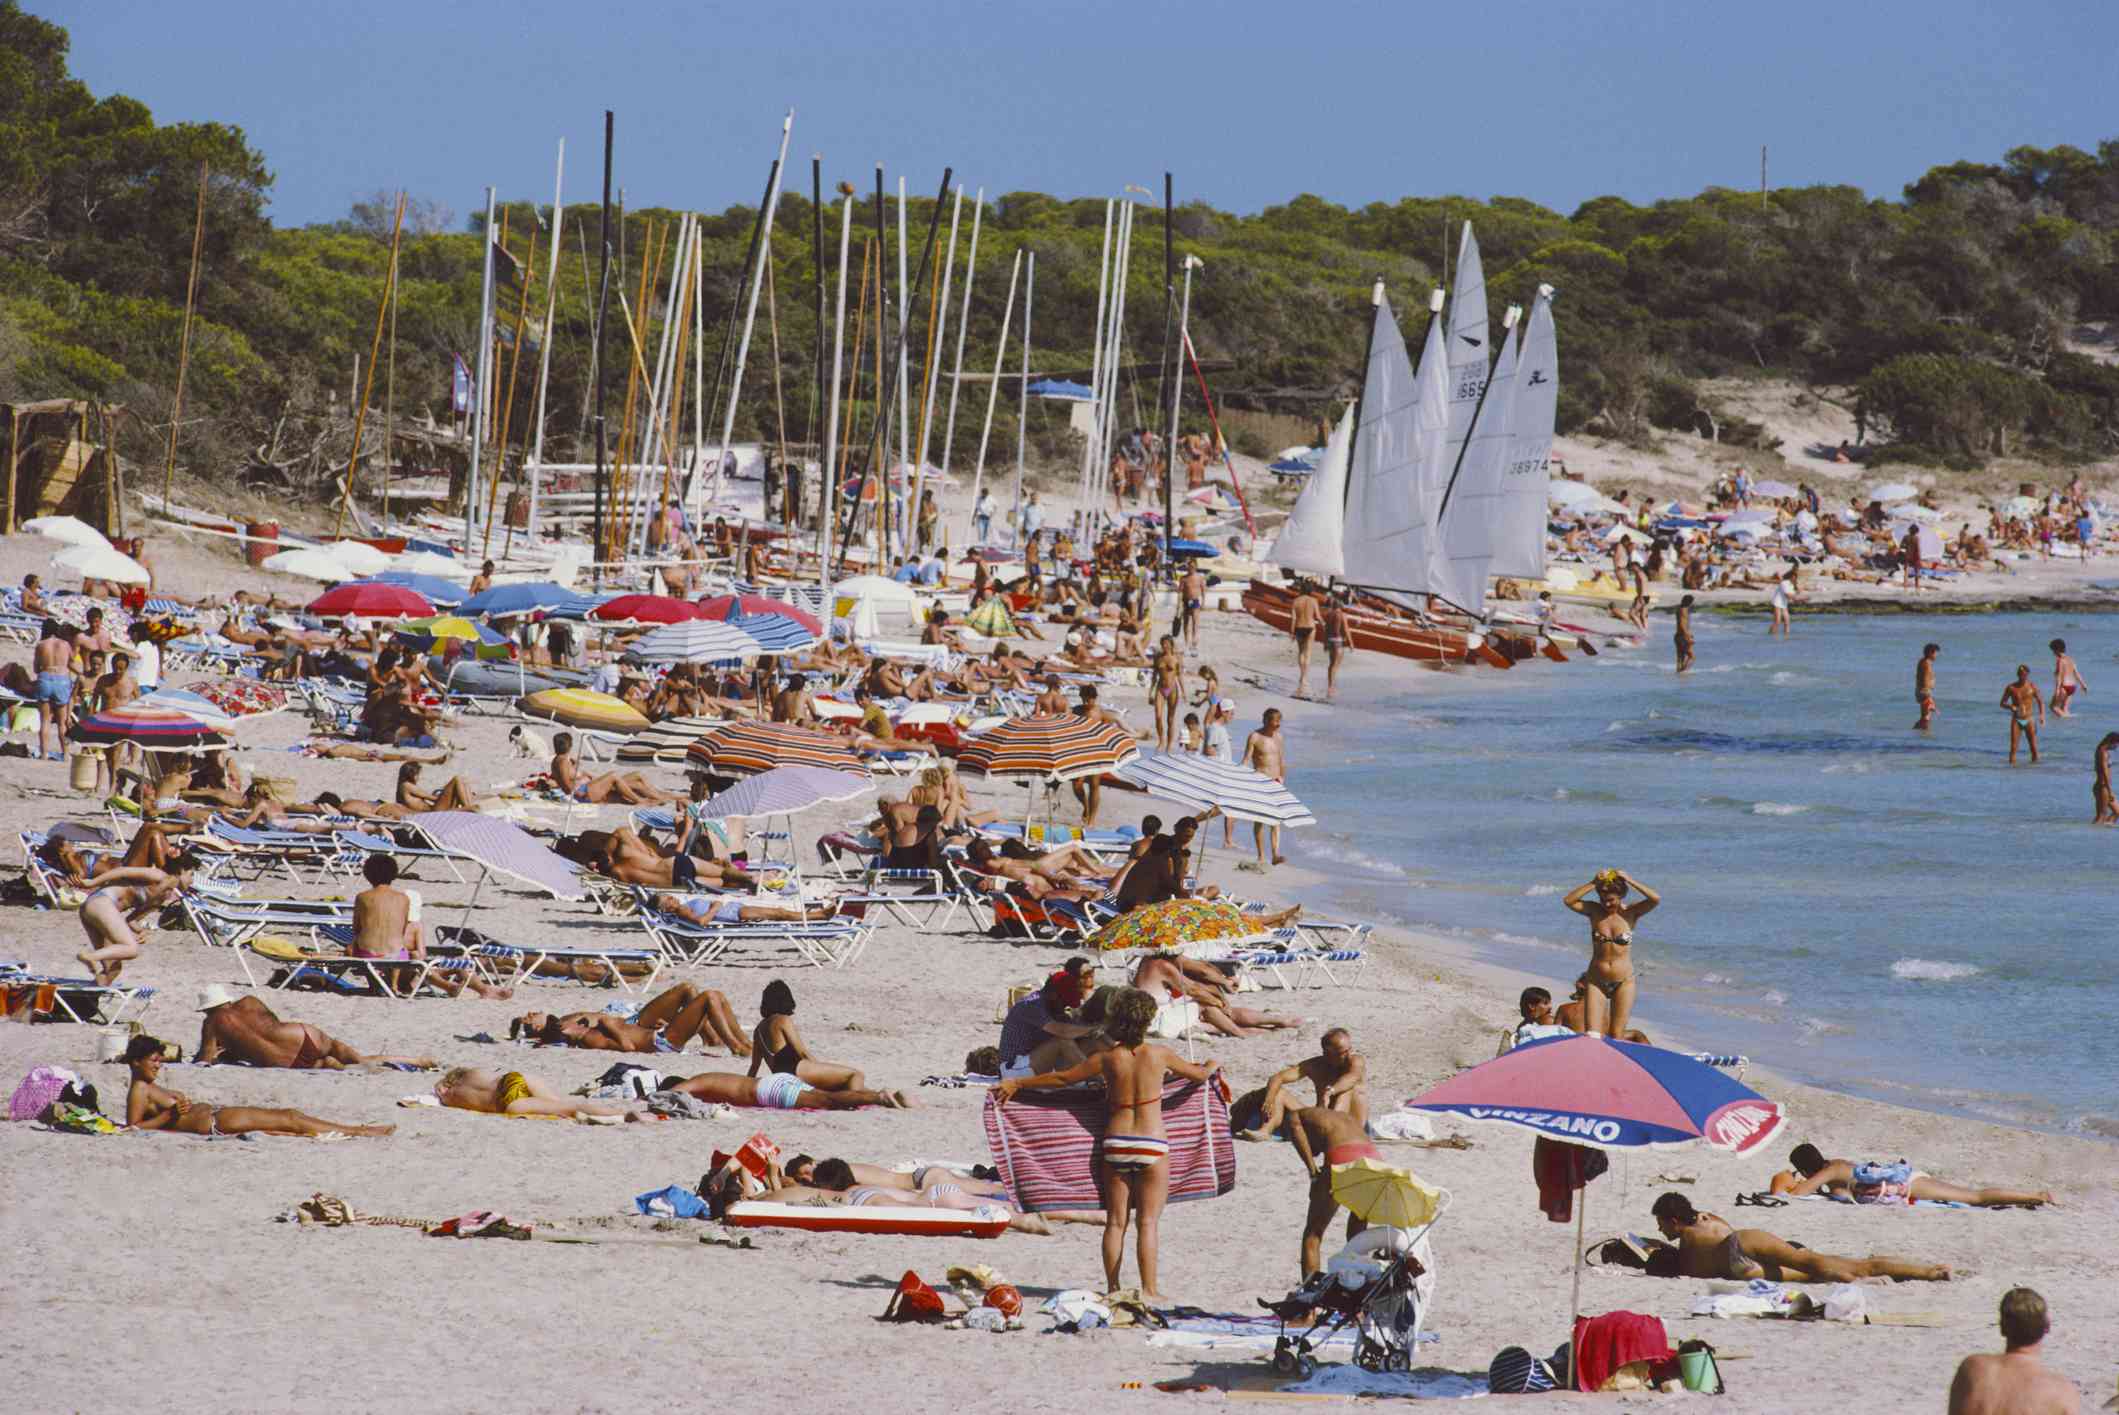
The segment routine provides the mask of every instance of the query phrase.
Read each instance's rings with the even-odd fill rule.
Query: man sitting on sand
[[[1981,1353],[1968,1356],[1959,1364],[1949,1392],[1948,1415],[2080,1415],[2081,1403],[2077,1387],[2041,1360],[2041,1343],[2051,1328],[2047,1305],[2036,1290],[2020,1286],[2006,1292],[1999,1303],[1999,1323],[2006,1347],[2002,1354]]]
[[[1803,1248],[1762,1229],[1736,1229],[1718,1215],[1699,1212],[1684,1195],[1673,1191],[1660,1196],[1651,1207],[1660,1233],[1679,1245],[1679,1275],[1745,1281],[1760,1277],[1776,1283],[1847,1283],[1870,1277],[1888,1277],[1898,1281],[1949,1281],[1952,1273],[1947,1265],[1922,1263],[1879,1255],[1860,1259],[1835,1256]]]
[[[431,1059],[364,1054],[313,1025],[281,1019],[257,996],[239,996],[228,986],[213,983],[200,991],[196,1009],[203,1014],[200,1037],[194,1060],[203,1065],[221,1062],[268,1068],[336,1070],[359,1066],[397,1065],[431,1070],[438,1064]]]
[[[739,1057],[749,1054],[749,1043],[724,993],[681,982],[641,1005],[628,1017],[607,1012],[545,1013],[532,1011],[510,1021],[509,1038],[526,1037],[540,1044],[634,1053],[679,1053],[694,1036],[705,1046],[722,1045]]]
[[[1861,1205],[1909,1205],[1920,1200],[1963,1204],[1974,1207],[2034,1207],[2053,1203],[2051,1191],[1967,1188],[1940,1181],[1925,1173],[1905,1167],[1904,1178],[1858,1175],[1855,1163],[1843,1158],[1828,1159],[1813,1145],[1806,1143],[1796,1146],[1789,1156],[1792,1169],[1773,1176],[1772,1193],[1804,1196],[1821,1193],[1846,1197]]]
[[[1306,1082],[1313,1087],[1316,1106],[1344,1113],[1365,1127],[1367,1116],[1365,1059],[1354,1049],[1348,1028],[1334,1027],[1322,1036],[1318,1055],[1286,1066],[1269,1078],[1260,1098],[1260,1115],[1255,1127],[1239,1132],[1240,1139],[1265,1141],[1278,1131],[1286,1114],[1294,1108],[1286,1089]]]
[[[461,1067],[450,1070],[436,1085],[433,1093],[444,1107],[511,1116],[553,1116],[567,1118],[621,1115],[632,1121],[641,1118],[639,1106],[615,1102],[601,1102],[560,1095],[547,1084],[516,1071],[503,1072]]]
[[[156,1082],[164,1062],[165,1042],[144,1034],[132,1037],[122,1058],[132,1075],[127,1099],[127,1124],[136,1131],[167,1131],[206,1136],[227,1136],[251,1134],[385,1136],[395,1132],[392,1125],[365,1126],[330,1122],[290,1109],[206,1105],[194,1101],[184,1094],[160,1087]]]

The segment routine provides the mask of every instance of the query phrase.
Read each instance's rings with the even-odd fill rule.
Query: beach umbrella
[[[335,584],[357,578],[344,563],[321,548],[304,546],[278,552],[261,561],[259,569]]]
[[[1786,1120],[1780,1106],[1718,1069],[1688,1055],[1592,1034],[1532,1041],[1455,1075],[1406,1102],[1407,1108],[1483,1123],[1515,1126],[1558,1141],[1605,1150],[1679,1147],[1700,1144],[1743,1156],[1761,1152]],[[1574,1310],[1579,1315],[1581,1251],[1586,1215],[1586,1190],[1578,1194]]]
[[[46,538],[76,546],[111,548],[111,542],[102,533],[75,517],[66,515],[40,516],[22,523],[22,529]]]
[[[234,677],[200,679],[184,685],[181,690],[202,699],[221,711],[238,718],[265,715],[285,709],[290,701],[286,690],[260,680]]]
[[[832,586],[830,597],[835,605],[850,606],[865,601],[874,603],[878,609],[917,613],[923,601],[910,585],[883,576],[869,574],[850,577]]]
[[[1754,494],[1770,498],[1785,498],[1799,495],[1798,488],[1782,481],[1774,480],[1762,480],[1754,484],[1752,489]]]
[[[700,600],[697,604],[702,618],[728,623],[757,639],[766,652],[778,654],[797,653],[814,645],[824,636],[823,626],[815,616],[793,604],[766,596],[729,594]]]
[[[348,539],[325,542],[321,548],[348,568],[354,575],[367,576],[379,574],[390,569],[394,563],[391,555],[363,541]]]
[[[628,594],[615,597],[589,610],[586,617],[596,622],[608,624],[668,624],[692,620],[699,617],[696,606],[687,601],[668,596],[641,594]]]
[[[812,766],[852,773],[865,773],[866,766],[844,737],[786,724],[733,721],[692,743],[686,751],[687,763],[716,776],[745,777],[792,765]]]
[[[1200,540],[1184,538],[1173,538],[1168,545],[1170,555],[1174,558],[1216,558],[1220,553],[1210,544]]]
[[[697,815],[717,818],[728,817],[789,816],[815,806],[851,800],[875,790],[872,781],[865,771],[859,773],[805,765],[789,765],[760,772],[690,808]]]
[[[1195,899],[1174,899],[1134,909],[1100,928],[1086,940],[1084,947],[1102,952],[1135,949],[1154,951],[1220,950],[1269,941],[1273,932],[1259,929],[1257,920],[1226,901]]]
[[[1640,544],[1652,544],[1652,537],[1629,525],[1621,524],[1613,527],[1601,537],[1604,543],[1613,544],[1621,540],[1626,540]]]
[[[550,613],[572,612],[573,617],[580,617],[602,601],[599,597],[582,593],[549,581],[536,581],[493,585],[455,606],[460,614],[483,617],[507,617],[539,612]]]
[[[651,761],[655,762],[682,757],[688,746],[708,733],[726,725],[724,718],[688,717],[660,719],[630,738],[617,749],[617,760],[625,762]]]
[[[989,776],[1045,777],[1063,781],[1110,772],[1141,755],[1134,737],[1117,724],[1065,714],[1048,714],[1006,719],[968,741],[957,758],[962,771]]]
[[[436,847],[472,861],[487,871],[505,874],[563,901],[579,901],[588,897],[577,867],[513,823],[494,816],[472,812],[450,811],[415,813],[406,818],[407,823],[421,830]]]
[[[1289,828],[1316,824],[1315,816],[1284,784],[1239,763],[1188,753],[1146,753],[1118,768],[1114,774],[1160,798],[1193,808],[1218,808],[1231,819]]]
[[[1872,487],[1867,494],[1867,500],[1888,504],[1892,502],[1913,499],[1919,495],[1918,489],[1908,484],[1900,482],[1891,482]]]
[[[423,654],[431,654],[444,644],[452,641],[466,647],[474,658],[491,661],[507,659],[514,654],[514,640],[492,628],[457,615],[437,615],[424,619],[406,621],[396,626],[392,634],[399,642]]]
[[[455,608],[467,597],[464,585],[437,575],[398,568],[385,571],[362,580],[358,583],[387,584],[410,589],[423,596],[436,606],[445,609]]]
[[[764,651],[759,641],[743,631],[729,624],[703,619],[666,624],[643,635],[626,648],[624,657],[630,661],[650,663],[691,663],[714,662],[752,657]]]
[[[188,717],[205,727],[220,732],[232,730],[237,718],[198,693],[163,686],[136,699],[140,704]]]
[[[435,606],[422,595],[401,586],[368,582],[339,584],[305,606],[308,613],[325,618],[342,618],[350,615],[394,620],[427,618],[435,613]]]
[[[100,546],[77,544],[61,551],[53,557],[51,564],[56,568],[80,574],[84,579],[145,586],[151,578],[147,570],[132,558],[107,545]]]
[[[1553,504],[1565,507],[1594,506],[1605,501],[1603,494],[1586,483],[1556,477],[1550,480],[1547,499]]]
[[[2042,503],[2033,497],[2022,495],[2017,495],[2009,500],[2003,508],[2003,514],[2011,518],[2022,518],[2036,516],[2042,512]]]
[[[72,741],[85,745],[113,745],[126,742],[137,743],[147,750],[186,752],[218,749],[227,746],[227,738],[195,718],[171,708],[135,701],[77,721],[71,734]]]
[[[635,732],[650,725],[648,719],[621,698],[584,688],[558,688],[542,690],[517,700],[517,708],[527,715],[548,719],[568,727],[623,733]]]
[[[971,612],[964,621],[966,627],[976,633],[989,638],[998,638],[1016,635],[1019,631],[1004,599],[996,594]]]
[[[1349,1213],[1370,1225],[1412,1229],[1433,1224],[1443,1205],[1443,1192],[1423,1182],[1407,1170],[1365,1157],[1331,1166],[1331,1193]]]
[[[450,555],[440,554],[428,549],[409,549],[392,557],[391,573],[414,574],[440,578],[460,575],[465,567],[464,563]]]

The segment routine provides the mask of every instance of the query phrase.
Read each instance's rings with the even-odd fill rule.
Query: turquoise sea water
[[[1406,670],[1304,725],[1291,746],[1291,781],[1322,823],[1288,835],[1292,860],[1332,871],[1316,902],[1460,936],[1491,961],[1537,973],[1563,998],[1587,959],[1586,925],[1558,900],[1600,867],[1620,866],[1664,895],[1636,937],[1643,1021],[1837,1089],[2012,1123],[2119,1138],[2119,978],[2111,913],[2119,830],[2091,827],[2091,751],[2119,722],[2119,615],[1802,616],[1791,640],[1768,639],[1765,618],[1701,618],[1699,669],[1681,680],[1672,673],[1668,620],[1655,620],[1648,647],[1559,664],[1531,661],[1504,673]],[[2065,637],[2093,691],[2043,733],[2044,764],[2009,768],[2000,692],[2020,662],[2050,691],[2050,638]],[[1942,643],[1936,729],[1914,733],[1913,666],[1925,641]]]

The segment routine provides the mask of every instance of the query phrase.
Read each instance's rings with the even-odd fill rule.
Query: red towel
[[[1004,1107],[995,1107],[989,1094],[982,1117],[999,1177],[1025,1212],[1096,1209],[1102,1206],[1093,1163],[1106,1123],[1106,1099],[1102,1087],[1021,1092]],[[1218,1084],[1167,1080],[1163,1095],[1163,1118],[1169,1145],[1169,1202],[1210,1198],[1231,1192],[1235,1183],[1235,1154],[1226,1100]]]
[[[1573,1218],[1573,1192],[1605,1172],[1610,1167],[1604,1151],[1539,1136],[1535,1143],[1533,1169],[1539,1192],[1539,1205],[1552,1222],[1568,1223]]]
[[[1664,1362],[1675,1356],[1660,1318],[1625,1310],[1576,1319],[1572,1348],[1576,1391],[1594,1392],[1600,1389],[1610,1376],[1624,1366],[1639,1361]]]

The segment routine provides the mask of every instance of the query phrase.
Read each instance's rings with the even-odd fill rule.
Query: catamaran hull
[[[1350,643],[1357,650],[1383,653],[1416,661],[1445,662],[1492,661],[1481,636],[1425,627],[1408,620],[1356,609],[1347,613]],[[1253,617],[1283,633],[1292,630],[1292,591],[1254,581],[1243,594],[1243,606]],[[1501,666],[1507,666],[1507,659],[1496,654]]]

